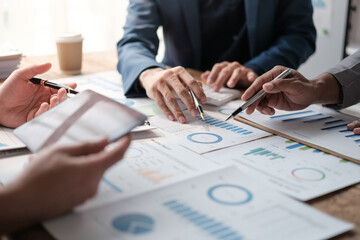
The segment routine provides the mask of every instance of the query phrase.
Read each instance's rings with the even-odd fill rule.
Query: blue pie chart
[[[216,134],[205,132],[207,133],[194,133],[187,136],[187,138],[188,140],[196,143],[205,144],[213,144],[221,142],[223,139],[222,137]]]
[[[241,186],[236,185],[232,184],[221,184],[211,187],[208,191],[208,197],[215,202],[216,202],[223,205],[232,205],[230,206],[238,205],[242,205],[250,202],[253,198],[253,194],[247,189]]]
[[[117,230],[121,232],[127,233],[133,235],[139,235],[148,233],[152,231],[154,227],[154,221],[151,217],[141,214],[126,214],[128,215],[123,215],[115,218],[112,223],[113,227]]]

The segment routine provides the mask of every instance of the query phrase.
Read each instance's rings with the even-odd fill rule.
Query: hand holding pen
[[[318,103],[325,103],[321,99],[325,96],[330,95],[329,91],[320,90],[323,87],[330,89],[336,88],[338,83],[335,78],[331,81],[328,81],[326,86],[321,78],[333,78],[331,74],[321,75],[315,79],[309,80],[307,79],[296,70],[291,70],[291,76],[287,79],[274,79],[274,77],[285,71],[287,67],[277,66],[257,79],[255,81],[245,92],[242,96],[242,100],[247,100],[253,96],[260,89],[264,89],[266,96],[261,101],[257,101],[246,109],[246,114],[251,114],[256,109],[263,114],[272,115],[275,113],[275,109],[290,111],[293,110],[300,110],[305,108],[311,104]]]
[[[34,77],[28,80],[34,84],[45,86],[49,87],[50,88],[58,90],[62,88],[66,90],[67,93],[76,94],[79,92],[67,86],[61,85],[53,82],[47,81],[49,80],[45,80],[38,78]]]
[[[262,98],[266,95],[266,91],[264,90],[262,86],[265,82],[264,81],[264,77],[262,76],[266,75],[267,79],[271,78],[270,79],[274,81],[281,79],[284,79],[292,75],[292,71],[290,68],[286,68],[288,69],[282,70],[274,79],[272,73],[269,72],[258,78],[254,81],[254,82],[245,92],[242,97],[243,100],[249,100],[241,106],[226,118],[226,121],[235,116],[244,110],[251,106],[254,110],[257,106],[256,102],[260,102]],[[248,97],[253,96],[250,98]]]
[[[189,88],[189,93],[191,96],[197,109],[198,110],[200,115],[203,120],[205,120],[205,115],[203,111],[202,106],[199,102],[199,101],[192,90],[190,89]]]

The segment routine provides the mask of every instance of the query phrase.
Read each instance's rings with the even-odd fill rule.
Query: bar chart
[[[208,216],[208,213],[203,213],[199,211],[194,209],[190,206],[177,200],[171,200],[163,203],[163,205],[176,214],[190,222],[196,226],[203,231],[210,235],[213,239],[230,240],[243,240],[244,238],[238,233],[230,227],[220,221],[216,220],[214,217]]]
[[[227,122],[224,121],[211,116],[206,116],[205,120],[201,119],[200,115],[195,117],[200,121],[204,122],[209,125],[212,126],[225,130],[244,135],[248,135],[253,133],[252,131],[248,130],[245,128],[240,127],[231,123]]]
[[[333,218],[300,202],[280,194],[262,185],[242,171],[232,166],[203,174],[196,177],[151,191],[136,195],[95,208],[81,214],[72,214],[51,222],[47,226],[57,238],[64,239],[60,236],[67,236],[72,239],[123,239],[130,240],[134,239],[149,240],[160,239],[175,240],[204,239],[227,240],[262,239],[276,240],[281,239],[292,239],[296,240],[311,239],[327,239],[352,227],[352,225]],[[58,226],[67,226],[58,231],[54,231]],[[62,225],[71,222],[72,224]]]
[[[251,115],[242,114],[241,117],[264,127],[270,131],[281,134],[291,139],[294,139],[306,145],[317,146],[321,149],[337,155],[347,160],[360,161],[360,135],[356,135],[351,131],[347,130],[347,125],[357,119],[356,117],[344,114],[328,108],[316,105],[312,105],[303,110],[290,112],[277,110],[274,116],[261,115],[258,111]],[[289,146],[289,148],[305,147],[300,144]]]
[[[133,194],[163,186],[195,176],[204,172],[211,171],[217,168],[217,164],[208,161],[208,159],[198,155],[174,142],[163,139],[151,140],[153,141],[140,140],[132,142],[124,158],[107,171],[105,173],[100,184],[99,190],[97,196],[84,204],[76,210],[81,212],[102,204],[107,203],[113,199],[121,199]]]
[[[248,174],[267,185],[289,195],[301,200],[306,201],[316,197],[356,183],[360,182],[360,166],[344,159],[318,150],[297,142],[278,136],[272,136],[255,141],[204,154],[205,157],[217,163],[225,166],[234,164]]]
[[[244,156],[251,155],[257,155],[266,156],[269,160],[273,160],[281,158],[282,159],[286,158],[285,157],[280,155],[281,154],[275,153],[262,147],[258,147],[260,148],[251,149],[249,152],[245,153],[244,152]]]

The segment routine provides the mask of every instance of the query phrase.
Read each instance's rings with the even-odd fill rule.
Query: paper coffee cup
[[[63,34],[57,37],[56,42],[57,47],[58,57],[60,68],[64,73],[69,74],[78,74],[81,72],[82,60],[82,47],[83,39],[81,34],[77,34],[67,33],[68,34]]]

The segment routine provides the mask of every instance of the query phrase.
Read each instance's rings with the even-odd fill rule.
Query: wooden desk
[[[347,240],[351,239],[353,240],[360,239],[360,184],[355,185],[324,196],[308,202],[312,206],[335,217],[354,223],[356,225],[354,230],[334,238],[335,239]],[[103,71],[114,70],[116,69],[117,57],[115,49],[114,51],[101,52],[97,53],[85,53],[83,57],[83,69],[82,74],[88,74]],[[69,77],[70,75],[63,74],[59,69],[57,60],[55,55],[51,56],[25,57],[22,61],[21,66],[25,66],[36,63],[52,62],[53,66],[49,72],[41,76],[47,79],[54,79],[58,78]],[[53,239],[40,224],[24,230],[16,232],[9,237],[11,239]],[[199,72],[195,71],[191,71],[195,78],[199,78]]]

